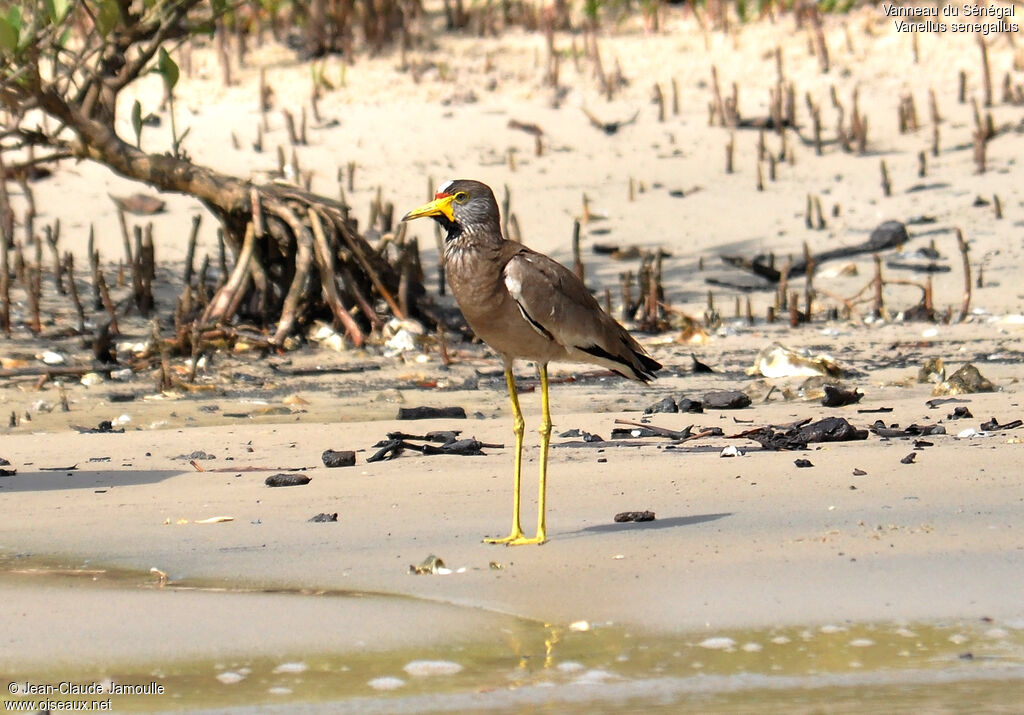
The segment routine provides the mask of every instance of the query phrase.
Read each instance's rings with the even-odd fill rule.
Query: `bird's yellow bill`
[[[422,217],[428,217],[442,215],[446,217],[449,221],[454,221],[454,214],[452,208],[453,196],[445,193],[439,193],[435,195],[435,199],[411,211],[404,216],[402,220],[406,221]]]

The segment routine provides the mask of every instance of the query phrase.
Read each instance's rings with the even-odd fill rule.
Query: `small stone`
[[[737,390],[725,390],[723,391],[713,391],[706,393],[703,397],[703,406],[710,409],[741,409],[747,407],[751,404],[751,400],[749,396],[742,392]]]
[[[869,245],[875,245],[886,248],[891,248],[906,243],[909,237],[905,225],[901,222],[893,220],[889,220],[882,223],[874,229],[871,233],[868,241]]]
[[[644,414],[661,413],[677,413],[679,410],[675,400],[671,397],[666,397],[661,400],[648,407],[644,410]]]
[[[802,458],[801,459],[797,459],[793,462],[797,468],[810,468],[814,466],[813,463],[806,459]]]
[[[916,452],[912,452],[904,457],[900,460],[902,464],[911,464],[915,463],[916,458],[917,454]]]

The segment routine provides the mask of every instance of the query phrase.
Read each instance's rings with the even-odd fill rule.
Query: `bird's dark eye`
[[[455,202],[461,204],[465,203],[469,198],[469,194],[463,191],[458,191],[460,192],[455,193],[453,197]]]

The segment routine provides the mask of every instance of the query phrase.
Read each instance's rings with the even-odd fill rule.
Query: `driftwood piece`
[[[217,322],[232,314],[231,307],[235,302],[236,296],[240,296],[251,274],[251,261],[255,244],[255,233],[252,222],[247,225],[243,244],[234,268],[228,280],[223,284],[210,302],[200,323],[205,324]]]
[[[324,296],[335,318],[340,325],[344,326],[346,333],[355,347],[362,347],[365,337],[358,325],[345,308],[341,300],[334,278],[335,274],[331,251],[318,214],[311,208],[308,213],[313,230],[313,242],[314,254],[318,268],[321,274]]]
[[[543,129],[535,123],[520,122],[520,121],[514,119],[510,119],[507,125],[509,128],[519,130],[536,137],[540,137],[544,134]]]
[[[314,261],[312,233],[300,223],[297,217],[289,210],[282,210],[283,214],[292,226],[295,233],[297,247],[294,276],[283,303],[280,320],[275,335],[275,342],[281,343],[286,336],[290,334],[298,318],[299,303],[304,295],[306,282],[309,278],[310,271]]]
[[[964,279],[964,293],[960,311],[956,322],[962,322],[969,316],[972,291],[971,272],[969,258],[969,248],[963,236],[961,229],[957,228],[956,235],[958,246],[962,259]]]
[[[861,244],[834,249],[815,254],[806,259],[793,261],[788,270],[789,277],[804,275],[809,265],[817,267],[826,261],[882,251],[900,247],[909,239],[904,223],[896,221],[887,221],[878,226],[871,234],[868,240]],[[773,283],[777,283],[781,280],[782,272],[771,265],[768,256],[759,255],[752,259],[739,256],[721,256],[722,262],[762,277]]]

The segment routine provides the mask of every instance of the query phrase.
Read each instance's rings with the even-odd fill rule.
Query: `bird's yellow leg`
[[[545,517],[547,464],[552,426],[549,406],[547,364],[541,362],[538,367],[541,389],[542,411],[542,420],[539,430],[541,442],[540,447],[540,465],[538,493],[538,525],[535,537],[529,538],[523,536],[506,542],[511,545],[543,544],[546,540],[546,521]]]
[[[552,427],[549,398],[547,368],[546,363],[540,363],[539,371],[542,394],[542,421],[539,429],[541,441],[540,448],[540,460],[538,506],[538,527],[533,543],[543,543],[546,539],[546,484],[548,457]]]
[[[524,538],[520,523],[521,475],[522,453],[525,424],[518,397],[516,385],[511,364],[507,364],[505,371],[505,375],[513,412],[514,426],[514,431],[516,439],[515,453],[513,495],[514,499],[512,529],[510,535],[504,538],[485,538],[485,543],[517,543]]]

